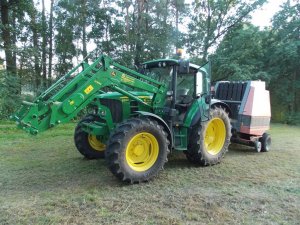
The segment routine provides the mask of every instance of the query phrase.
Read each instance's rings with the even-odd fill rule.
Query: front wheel
[[[191,134],[189,138],[188,150],[185,152],[188,160],[193,163],[203,165],[203,166],[216,164],[220,162],[224,155],[228,151],[228,147],[230,143],[231,133],[231,127],[230,120],[227,113],[221,108],[216,108],[210,110],[210,120],[206,122],[197,125],[192,129]]]
[[[169,143],[166,132],[164,130],[157,122],[147,118],[141,119],[138,118],[134,119],[130,119],[120,124],[111,135],[107,147],[105,160],[107,161],[108,167],[113,174],[121,180],[130,183],[137,183],[149,180],[158,174],[158,173],[163,167],[167,159],[169,151],[168,147]]]
[[[75,129],[74,138],[75,145],[77,149],[85,158],[89,159],[93,159],[104,158],[105,154],[105,148],[106,148],[105,144],[100,141],[97,137],[97,136],[89,134],[82,129],[82,123],[89,123],[93,122],[98,119],[98,117],[94,115],[90,114],[90,115],[85,116],[78,124]]]

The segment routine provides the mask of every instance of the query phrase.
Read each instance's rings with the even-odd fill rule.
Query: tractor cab
[[[192,128],[196,126],[201,122],[209,121],[210,103],[210,95],[209,91],[210,81],[210,76],[208,68],[208,64],[203,67],[190,63],[186,60],[165,59],[163,60],[156,60],[144,63],[143,66],[143,74],[159,81],[167,86],[167,91],[162,118],[167,122],[173,134],[174,140],[174,149],[179,150],[187,149],[188,143],[187,137]]]
[[[168,89],[167,97],[165,101],[165,107],[167,108],[174,109],[176,112],[175,121],[181,123],[185,120],[187,113],[193,104],[197,105],[198,100],[202,98],[208,92],[209,88],[208,89],[209,74],[206,69],[195,64],[189,63],[189,60],[162,59],[158,60],[150,61],[142,64],[142,69],[140,72],[154,79],[167,85]]]

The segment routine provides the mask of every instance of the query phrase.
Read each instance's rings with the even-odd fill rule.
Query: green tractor
[[[157,175],[167,161],[168,154],[174,150],[183,151],[190,162],[204,166],[218,164],[228,149],[231,137],[231,126],[228,114],[230,110],[226,104],[220,101],[211,101],[210,86],[210,67],[208,63],[202,67],[190,63],[186,60],[166,59],[155,60],[143,63],[138,72],[127,68],[117,63],[107,56],[102,55],[92,63],[83,62],[61,78],[33,102],[23,102],[20,110],[12,116],[20,128],[26,130],[33,135],[53,127],[61,123],[65,123],[77,116],[79,112],[86,108],[90,111],[78,124],[75,130],[74,139],[76,147],[81,154],[88,159],[105,158],[109,169],[116,177],[125,182],[136,183],[147,181]]]

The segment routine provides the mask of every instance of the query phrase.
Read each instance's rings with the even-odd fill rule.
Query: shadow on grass
[[[227,156],[231,157],[232,156],[237,156],[246,155],[244,156],[250,155],[257,154],[256,149],[255,151],[254,147],[248,146],[232,143],[231,143],[229,147],[229,150],[225,157]]]
[[[174,168],[186,168],[197,167],[201,167],[201,166],[190,163],[186,158],[183,152],[173,152],[169,157],[167,169]],[[230,145],[229,150],[225,155],[225,158],[230,157],[246,157],[251,155],[260,154],[255,151],[254,147],[252,147],[236,144],[235,145],[234,143]]]
[[[166,167],[165,169],[167,170],[177,168],[186,168],[195,167],[195,165],[191,164],[186,158],[184,154],[185,153],[174,153],[174,155],[169,156],[168,162]]]
[[[66,189],[89,189],[98,188],[105,189],[122,187],[128,185],[119,181],[109,170],[104,159],[94,160],[88,160],[80,156],[68,155],[61,157],[55,154],[54,158],[45,158],[33,163],[27,162],[23,165],[17,168],[13,166],[8,167],[12,169],[7,173],[11,176],[6,178],[2,184],[2,189],[9,193],[20,191],[31,192],[52,191],[60,191]],[[200,166],[190,163],[182,152],[173,152],[169,157],[168,162],[165,167],[166,171],[177,169],[196,168]],[[249,155],[257,154],[254,149],[246,146],[231,144],[229,151],[224,157],[246,157]]]
[[[1,182],[2,190],[7,193],[20,192],[42,192],[47,191],[54,192],[58,192],[62,190],[79,189],[107,188],[120,187],[121,183],[115,178],[107,168],[104,160],[89,160],[79,157],[74,158],[66,158],[54,160],[44,161],[41,163],[34,165],[27,166],[21,170],[22,169],[8,171],[12,177],[9,177]]]

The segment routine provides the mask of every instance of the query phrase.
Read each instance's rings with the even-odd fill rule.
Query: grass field
[[[76,124],[67,124],[46,132],[34,137],[15,129],[14,124],[0,122],[0,224],[143,224],[265,224],[300,224],[300,127],[292,127],[273,123],[271,131],[273,142],[272,152],[266,153],[255,153],[253,149],[237,145],[231,145],[228,153],[221,164],[211,167],[195,167],[188,163],[183,154],[179,153],[173,154],[158,178],[150,182],[137,185],[125,185],[119,182],[106,168],[104,160],[85,160],[75,149],[73,141],[73,130]]]

